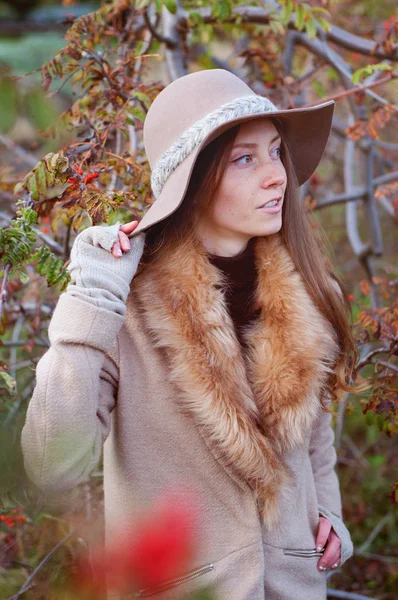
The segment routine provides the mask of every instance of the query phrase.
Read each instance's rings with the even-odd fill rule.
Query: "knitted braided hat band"
[[[145,150],[151,169],[151,186],[155,199],[130,238],[170,215],[178,208],[183,201],[196,160],[203,148],[222,133],[235,125],[254,119],[277,116],[282,126],[282,135],[289,148],[299,184],[303,184],[315,170],[321,160],[330,132],[335,102],[331,101],[311,107],[280,110],[266,97],[255,94],[245,82],[225,69],[209,69],[191,73],[173,81],[156,96],[146,116],[143,132]]]

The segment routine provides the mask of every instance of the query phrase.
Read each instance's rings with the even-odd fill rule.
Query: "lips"
[[[262,205],[257,208],[261,208],[266,207],[264,206],[270,202],[275,201],[275,200],[279,202],[282,200],[282,196],[278,197],[277,197],[273,199],[271,199],[266,202]]]

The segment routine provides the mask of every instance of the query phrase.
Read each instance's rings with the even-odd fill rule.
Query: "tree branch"
[[[56,553],[60,547],[66,543],[70,537],[71,537],[76,533],[76,529],[74,527],[65,537],[61,539],[59,543],[53,548],[39,564],[34,570],[28,578],[20,590],[15,595],[7,600],[17,600],[21,595],[25,593],[29,587],[32,581],[35,577],[39,571],[52,557]]]
[[[341,47],[354,52],[376,58],[381,60],[386,59],[394,61],[398,60],[398,45],[396,45],[391,53],[387,53],[378,47],[376,41],[366,39],[346,31],[341,28],[331,24],[331,30],[325,33],[326,39]],[[223,19],[221,23],[232,23],[236,21],[236,17],[242,17],[242,22],[262,24],[268,24],[272,17],[269,16],[271,12],[280,11],[282,7],[277,3],[270,0],[266,3],[270,8],[263,8],[248,6],[241,6],[233,8],[231,17],[227,19]],[[195,8],[195,11],[201,14],[205,23],[212,24],[210,23],[220,22],[218,18],[211,15],[211,7],[205,7],[203,8]],[[188,11],[183,10],[179,15],[179,20],[188,18]],[[290,29],[295,30],[294,20],[292,17],[287,27]]]
[[[382,353],[389,353],[391,348],[383,346],[382,347],[376,348],[371,351],[357,363],[356,370],[358,370],[362,368],[368,364],[372,362],[372,357],[377,354]]]
[[[6,303],[8,297],[7,286],[9,273],[11,268],[11,264],[9,263],[5,266],[4,270],[4,274],[0,290],[0,320],[2,318],[5,303]]]
[[[366,551],[380,532],[385,525],[390,521],[392,515],[391,511],[384,516],[374,528],[368,537],[363,544],[359,547],[358,552],[360,553]]]
[[[337,598],[349,600],[376,600],[375,598],[371,598],[371,597],[356,593],[337,590],[327,588],[327,598]]]

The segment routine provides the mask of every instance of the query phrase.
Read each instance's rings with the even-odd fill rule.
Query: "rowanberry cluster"
[[[92,173],[88,173],[82,180],[84,184],[89,184],[99,176],[99,173],[96,171]],[[73,185],[79,185],[80,182],[78,177],[71,177],[67,179],[68,183],[69,183]],[[75,165],[71,168],[80,176],[84,175],[83,174],[83,170]]]
[[[22,514],[24,510],[23,507],[18,507],[13,509],[8,513],[4,513],[0,514],[0,522],[4,523],[7,527],[15,527],[17,523],[21,523],[26,521],[26,515]]]

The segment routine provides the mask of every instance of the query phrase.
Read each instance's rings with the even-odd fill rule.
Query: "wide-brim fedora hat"
[[[279,110],[267,97],[256,94],[241,78],[224,69],[206,69],[182,76],[169,84],[156,96],[149,109],[144,122],[143,131],[144,148],[151,170],[151,187],[155,199],[130,237],[134,236],[171,215],[182,204],[196,160],[201,151],[220,134],[237,124],[266,116],[279,118],[283,131],[283,137],[288,144],[299,186],[306,182],[316,169],[323,155],[330,133],[335,102],[331,100],[314,106]]]

